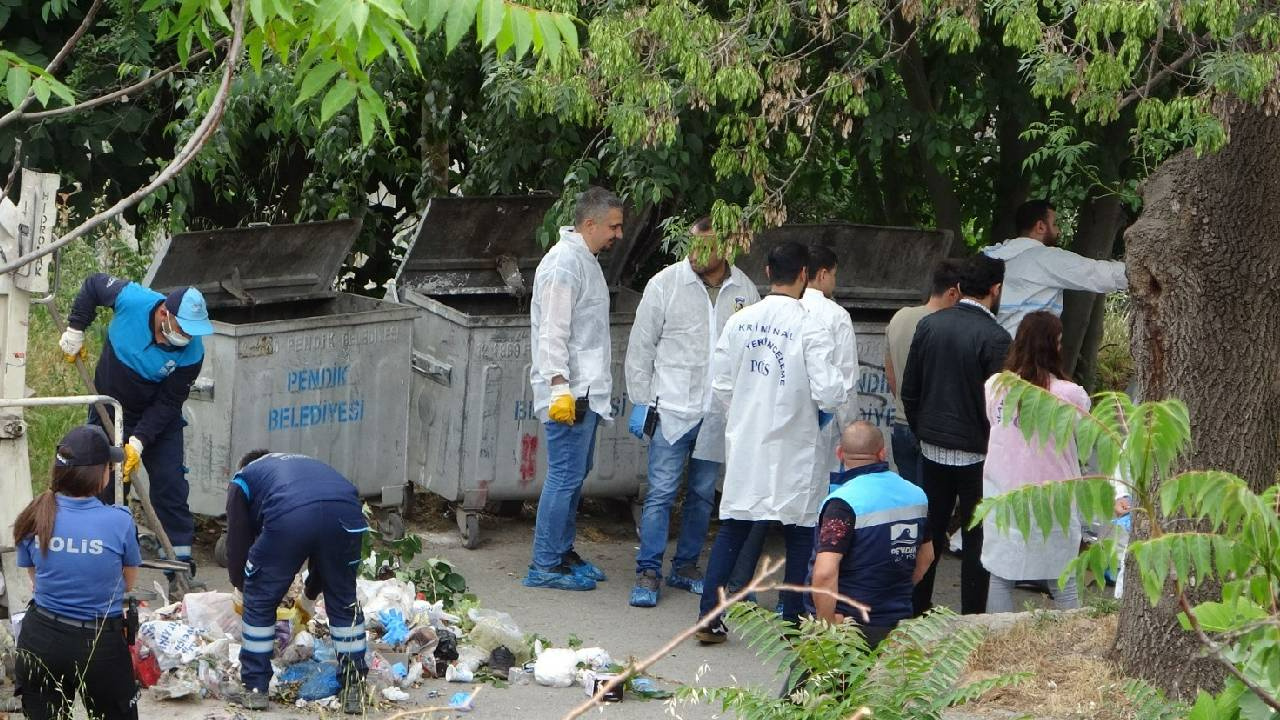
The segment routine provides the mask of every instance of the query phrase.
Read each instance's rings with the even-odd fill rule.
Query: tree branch
[[[1117,106],[1117,112],[1122,111],[1128,106],[1139,100],[1143,99],[1161,83],[1198,55],[1201,45],[1199,38],[1193,38],[1191,44],[1183,54],[1149,78],[1147,82],[1141,87],[1123,97]]]
[[[55,252],[131,207],[177,176],[196,156],[215,133],[226,110],[236,67],[243,48],[245,17],[244,0],[233,0],[231,9],[233,29],[228,52],[223,62],[224,68],[223,75],[217,92],[206,115],[187,142],[164,169],[149,183],[116,203],[110,208],[91,217],[61,237],[38,250],[0,266],[0,273],[9,273],[41,257]]]
[[[92,109],[119,100],[123,100],[146,89],[194,61],[200,60],[210,55],[211,50],[203,50],[190,56],[186,63],[179,62],[132,85],[117,90],[102,96],[73,105],[39,112],[20,114],[17,119],[31,122]],[[215,42],[215,47],[222,46],[228,42],[227,37]]]
[[[1188,619],[1190,625],[1199,640],[1208,650],[1216,661],[1223,666],[1265,704],[1280,713],[1280,700],[1251,680],[1231,662],[1222,655],[1220,645],[1209,637],[1204,631],[1189,602],[1182,588],[1179,586],[1177,592],[1179,605]]]
[[[102,0],[95,0],[88,9],[81,23],[46,67],[45,72],[51,75],[58,69],[70,54],[74,47],[87,31],[102,4]],[[34,92],[29,89],[22,102],[3,116],[0,116],[0,128],[23,116],[23,112],[35,98]]]

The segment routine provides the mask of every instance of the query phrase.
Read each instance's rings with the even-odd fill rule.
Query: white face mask
[[[190,343],[190,339],[173,329],[173,322],[171,317],[166,318],[165,324],[161,329],[165,342],[172,347],[181,348],[186,346]]]

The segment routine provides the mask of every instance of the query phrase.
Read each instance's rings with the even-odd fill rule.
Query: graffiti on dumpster
[[[534,409],[534,402],[530,400],[518,400],[514,402],[512,418],[518,422],[537,419],[537,414]],[[610,405],[612,414],[615,418],[623,416],[630,411],[628,398],[625,394],[616,395],[611,398]]]
[[[896,409],[892,401],[884,366],[866,362],[860,362],[860,374],[857,386],[859,401],[859,418],[881,428],[889,428],[895,420]]]
[[[526,485],[536,480],[537,458],[538,442],[539,438],[536,433],[528,433],[521,436],[521,446],[519,476],[521,485]]]

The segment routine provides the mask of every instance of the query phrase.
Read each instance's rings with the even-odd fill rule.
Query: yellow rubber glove
[[[122,470],[124,481],[127,483],[139,466],[143,449],[143,444],[135,437],[130,437],[129,441],[125,445],[123,449],[125,456]]]
[[[233,588],[232,595],[232,603],[234,611],[238,615],[243,615],[243,597],[242,592],[238,589]]]
[[[295,601],[294,607],[297,612],[300,625],[306,625],[314,615],[315,607],[315,601],[309,598],[303,593],[298,596]]]
[[[551,421],[573,426],[576,419],[576,404],[567,384],[552,385],[552,392],[553,398],[548,410],[548,416]]]

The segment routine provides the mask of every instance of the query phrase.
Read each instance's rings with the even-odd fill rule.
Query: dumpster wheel
[[[480,543],[480,536],[479,515],[478,511],[472,510],[460,506],[455,509],[456,518],[459,529],[463,537],[463,546],[467,549],[475,549]]]

